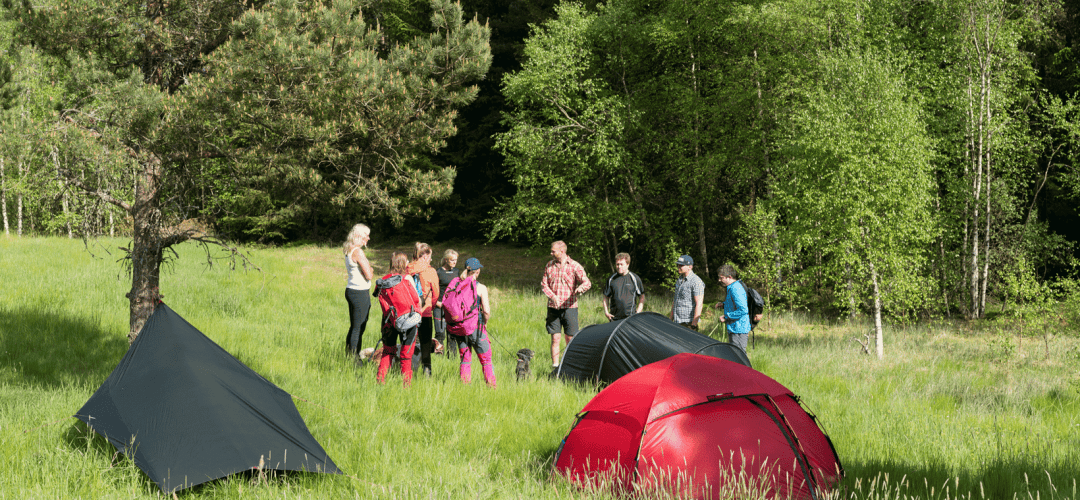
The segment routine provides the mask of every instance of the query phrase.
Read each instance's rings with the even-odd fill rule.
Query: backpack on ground
[[[416,310],[419,303],[419,298],[414,287],[407,282],[401,274],[388,274],[382,278],[377,280],[374,294],[378,297],[383,315],[383,326],[391,325],[400,332],[404,332],[420,323],[421,315]]]
[[[479,302],[475,279],[469,278],[454,278],[443,292],[441,300],[444,312],[443,317],[447,325],[446,329],[447,333],[458,336],[469,336],[473,334],[478,326]]]

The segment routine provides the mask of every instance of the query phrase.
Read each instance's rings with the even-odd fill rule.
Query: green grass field
[[[184,498],[603,498],[550,477],[550,465],[558,444],[593,391],[546,380],[549,338],[543,328],[544,299],[537,284],[546,256],[508,247],[473,244],[454,245],[464,258],[478,256],[486,267],[480,279],[491,287],[494,312],[490,326],[499,385],[494,392],[485,386],[474,362],[474,383],[466,387],[457,380],[457,359],[435,358],[433,379],[418,378],[409,390],[395,377],[385,387],[375,384],[373,366],[356,368],[341,349],[349,318],[344,297],[344,265],[336,245],[250,250],[250,257],[262,270],[232,270],[225,259],[208,268],[206,254],[194,244],[184,244],[163,273],[161,291],[171,307],[230,353],[291,394],[311,431],[347,475],[289,474],[272,477],[236,476],[179,493]],[[886,329],[886,359],[871,359],[853,339],[867,332],[866,325],[827,322],[773,309],[759,328],[750,356],[756,368],[798,393],[832,437],[847,473],[836,498],[999,498],[1080,499],[1080,340],[1068,337],[1018,339],[1011,330],[959,322]],[[153,482],[73,416],[126,352],[129,277],[119,261],[122,241],[0,237],[0,498],[140,498],[161,496]],[[533,381],[513,380],[514,352],[524,346],[536,351]],[[583,326],[603,320],[597,283],[580,310]],[[390,247],[368,250],[377,271],[385,271]],[[648,309],[667,312],[671,298],[659,292],[648,297]],[[376,342],[377,324],[369,323],[364,346]],[[716,290],[710,287],[705,300],[715,300]]]

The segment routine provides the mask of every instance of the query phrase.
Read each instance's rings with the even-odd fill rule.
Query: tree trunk
[[[963,267],[964,278],[968,279],[968,292],[971,297],[968,312],[968,320],[978,316],[978,299],[976,291],[978,287],[978,180],[979,175],[974,167],[978,163],[975,145],[975,100],[972,90],[974,84],[969,76],[968,81],[968,142],[966,168],[968,176],[971,182],[971,190],[970,199],[963,204],[968,212],[963,227],[963,245],[968,257]],[[974,204],[969,200],[975,199]]]
[[[58,152],[56,147],[54,147],[51,154],[58,183],[58,189],[60,189],[60,193],[62,209],[66,231],[69,239],[73,238],[72,226],[70,220],[68,197],[67,191],[60,173],[60,165],[58,159]]]
[[[986,208],[984,216],[986,226],[984,232],[984,243],[983,247],[984,251],[980,296],[980,317],[984,316],[986,311],[987,289],[989,278],[990,245],[991,213],[991,198],[990,155],[988,150],[987,155],[986,182]]]
[[[990,244],[991,218],[991,203],[992,181],[991,171],[992,163],[992,146],[993,130],[988,128],[993,118],[993,112],[990,101],[991,95],[991,90],[988,85],[986,92],[987,96],[986,115],[985,120],[988,125],[987,138],[987,149],[985,153],[985,180],[986,202],[984,214],[985,224],[983,247],[984,251],[981,288],[980,295],[980,317],[984,316],[986,311],[987,289],[989,278]]]
[[[767,143],[767,136],[764,118],[764,109],[763,96],[760,79],[758,72],[758,58],[757,47],[753,51],[755,72],[754,73],[754,81],[756,89],[757,98],[756,102],[758,123],[762,152],[762,172],[768,179],[769,167],[769,153]],[[756,208],[756,183],[751,179],[750,208],[752,214]]]
[[[951,318],[951,314],[949,302],[949,298],[950,286],[947,278],[946,255],[944,245],[944,237],[940,235],[938,239],[940,262],[940,283],[942,288],[941,292],[943,297],[944,305],[944,313],[946,318]]]
[[[971,239],[972,250],[970,272],[971,318],[980,318],[979,303],[979,279],[980,271],[979,260],[980,254],[979,227],[982,172],[982,153],[983,145],[981,120],[976,120],[974,130],[976,134],[972,141],[973,155],[972,202],[971,207],[972,212],[971,217],[972,224]],[[981,110],[982,102],[980,94],[980,111],[978,115],[981,119]]]
[[[17,227],[17,235],[22,237],[23,233],[23,190],[19,189],[16,194],[16,205]],[[20,179],[25,181],[24,163],[20,161],[18,169],[19,171]]]
[[[708,257],[705,229],[704,214],[705,206],[704,201],[698,208],[698,229],[699,249],[707,282],[709,274]],[[695,167],[700,169],[700,133],[701,135],[700,125],[699,106],[695,105],[694,122],[693,129],[694,133]],[[690,51],[692,83],[695,103],[700,100],[696,71],[696,62],[693,44],[691,44]],[[687,19],[687,25],[691,21]]]
[[[849,312],[849,319],[854,320],[857,315],[857,302],[855,298],[854,281],[850,264],[845,264],[846,287],[847,291],[850,311]],[[849,254],[852,251],[848,250]]]
[[[699,245],[702,261],[704,265],[704,269],[706,278],[710,275],[708,264],[708,255],[705,234],[705,227],[703,210],[699,210],[698,213],[699,216],[698,221],[698,229]]]
[[[869,265],[871,273],[874,299],[874,313],[875,345],[876,353],[878,360],[883,359],[883,337],[882,318],[881,314],[882,310],[882,302],[880,292],[878,276],[874,263],[870,261]]]
[[[6,185],[5,164],[4,159],[0,156],[0,210],[3,214],[4,235],[10,235],[9,226],[9,222],[7,208],[7,192]]]
[[[130,211],[133,221],[133,239],[130,253],[132,274],[132,287],[127,296],[130,302],[129,342],[133,342],[147,320],[153,313],[161,297],[159,290],[159,279],[164,247],[163,242],[161,214],[158,198],[161,178],[161,166],[158,158],[152,157],[145,160],[136,187],[135,199]]]

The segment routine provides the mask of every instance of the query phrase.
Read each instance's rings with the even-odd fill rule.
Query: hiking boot
[[[432,374],[432,370],[430,366],[424,366],[423,369],[423,375],[427,378],[431,378]]]
[[[434,346],[434,348],[432,352],[437,355],[445,353],[444,352],[444,347],[442,343],[437,339],[433,339],[432,342]]]

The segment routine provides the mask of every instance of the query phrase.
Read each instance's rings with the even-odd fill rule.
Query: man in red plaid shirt
[[[560,348],[562,337],[559,330],[564,330],[568,344],[578,330],[578,314],[577,298],[590,289],[591,283],[582,266],[567,255],[567,245],[562,241],[555,241],[551,246],[552,260],[546,265],[541,283],[542,289],[549,299],[546,318],[547,330],[552,339],[551,348],[552,365],[555,369],[560,363]]]

